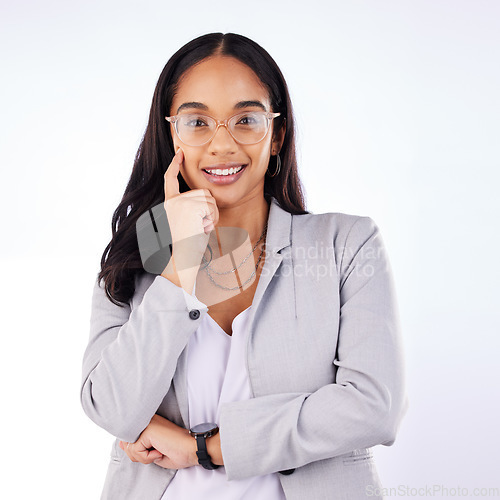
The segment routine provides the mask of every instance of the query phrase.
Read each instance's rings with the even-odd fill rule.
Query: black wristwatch
[[[210,437],[218,433],[219,429],[217,424],[213,423],[202,423],[195,426],[188,431],[196,440],[198,449],[197,453],[199,464],[203,466],[206,469],[211,470],[219,468],[219,465],[213,464],[207,451],[206,444],[206,438]]]

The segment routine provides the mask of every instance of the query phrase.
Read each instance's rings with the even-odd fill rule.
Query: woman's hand
[[[164,184],[165,198],[164,205],[171,234],[174,253],[175,258],[176,244],[183,244],[179,250],[183,252],[188,249],[201,258],[207,246],[210,231],[214,229],[219,219],[219,213],[215,198],[208,189],[194,189],[180,194],[178,178],[180,167],[184,160],[184,152],[179,148],[171,163],[164,174]]]
[[[219,218],[219,213],[216,202],[208,189],[195,189],[183,193],[179,192],[178,174],[185,155],[180,148],[164,174],[164,184],[165,198],[164,205],[172,240],[172,257],[162,275],[191,294],[194,286],[201,262],[202,257],[208,244],[210,233],[218,222]]]
[[[174,469],[178,469],[190,467],[194,465],[198,465],[198,459],[196,453],[196,440],[190,435],[188,430],[178,426],[172,422],[156,414],[155,414],[150,423],[142,433],[139,438],[135,443],[128,443],[121,441],[119,445],[133,462],[139,462],[145,464],[155,463],[163,468]]]

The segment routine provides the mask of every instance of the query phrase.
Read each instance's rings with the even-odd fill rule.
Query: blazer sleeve
[[[268,395],[221,405],[220,416],[221,448],[228,480],[245,478],[299,467],[312,462],[337,456],[361,448],[368,448],[378,444],[390,445],[394,442],[399,425],[408,407],[406,392],[401,327],[392,273],[379,228],[370,217],[359,217],[350,228],[337,266],[339,270],[340,316],[336,358],[332,362],[337,368],[335,382],[324,386],[312,393],[285,393]]]
[[[208,308],[193,295],[189,294],[161,275],[155,277],[152,283],[146,291],[139,306],[133,309],[129,305],[122,307],[115,305],[107,298],[103,287],[96,281],[94,285],[91,310],[89,342],[83,357],[81,392],[81,405],[90,419],[116,437],[127,442],[135,442],[151,420],[169,389],[176,367],[178,358],[187,344],[191,334],[195,332]],[[197,308],[201,314],[189,315],[192,308]]]

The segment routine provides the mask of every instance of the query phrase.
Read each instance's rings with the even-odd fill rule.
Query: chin
[[[223,190],[216,190],[211,190],[212,195],[215,199],[218,207],[223,208],[232,206],[237,203],[242,199],[241,193],[237,192],[236,190],[232,190],[227,192],[220,192]]]

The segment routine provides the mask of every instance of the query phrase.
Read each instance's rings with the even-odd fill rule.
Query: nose
[[[236,142],[229,132],[225,125],[221,124],[216,131],[214,136],[208,145],[208,149],[210,153],[215,154],[217,153],[222,154],[226,154],[235,152],[237,150],[238,146]]]

